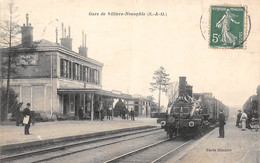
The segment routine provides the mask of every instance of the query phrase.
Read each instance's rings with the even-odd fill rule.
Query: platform
[[[123,129],[130,129],[135,127],[150,126],[159,126],[161,125],[156,123],[156,118],[140,118],[136,117],[134,121],[128,120],[124,120],[120,118],[115,118],[112,120],[107,120],[106,118],[102,121],[97,120],[92,122],[87,120],[81,121],[80,120],[62,121],[47,122],[35,123],[35,125],[31,125],[30,130],[30,135],[24,135],[24,126],[15,126],[15,124],[6,126],[1,126],[1,139],[0,137],[1,142],[1,146],[13,145],[23,143],[27,143],[52,139],[56,139],[60,138],[95,133],[99,133],[118,130]]]
[[[246,131],[241,131],[241,129],[235,126],[236,119],[233,118],[229,120],[225,126],[225,138],[218,138],[219,134],[219,128],[216,128],[208,134],[203,137],[194,143],[184,151],[183,151],[177,156],[173,159],[169,160],[169,162],[177,162],[186,163],[190,162],[197,163],[250,163],[256,163],[260,162],[260,132],[251,131],[250,129],[246,129]]]

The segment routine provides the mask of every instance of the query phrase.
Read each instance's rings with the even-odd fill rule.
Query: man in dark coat
[[[101,108],[100,113],[101,121],[103,121],[104,117],[104,112],[103,108]]]
[[[83,108],[84,107],[80,108],[78,113],[79,117],[79,120],[83,120],[84,113],[83,112]]]
[[[30,108],[30,103],[27,103],[27,106],[23,111],[24,120],[25,118],[29,118],[28,123],[27,121],[27,125],[25,122],[25,127],[24,134],[26,135],[30,135],[29,130],[31,121]]]
[[[226,124],[225,119],[225,115],[224,115],[222,110],[220,110],[219,119],[219,138],[224,138],[224,125]]]
[[[240,109],[239,111],[238,109],[238,113],[236,122],[236,126],[239,127],[240,119],[242,114]]]
[[[107,108],[107,119],[109,119],[110,121],[111,115],[111,110],[110,109],[112,108]]]
[[[135,117],[134,113],[135,115],[134,110],[132,107],[130,114],[131,116],[131,120],[135,121],[134,115]]]

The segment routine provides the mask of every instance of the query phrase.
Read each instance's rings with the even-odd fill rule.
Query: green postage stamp
[[[210,33],[209,46],[212,48],[235,48],[242,49],[245,47],[246,29],[246,14],[247,14],[245,6],[228,6],[222,5],[224,6],[211,6],[210,9]]]

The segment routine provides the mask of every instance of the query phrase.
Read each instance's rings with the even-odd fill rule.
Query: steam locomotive
[[[220,109],[225,110],[224,113],[228,118],[228,108],[215,98],[212,98],[212,94],[210,93],[193,94],[192,90],[192,86],[188,85],[186,81],[186,77],[179,77],[179,95],[177,99],[171,104],[167,112],[166,120],[161,122],[161,127],[166,131],[170,138],[173,138],[174,135],[180,135],[183,137],[193,137],[201,135],[202,131],[209,129],[210,124],[216,122],[218,118],[218,114]]]

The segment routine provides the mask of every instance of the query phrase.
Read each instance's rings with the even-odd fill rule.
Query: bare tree
[[[168,85],[169,87],[169,80],[170,82],[169,75],[168,73],[167,75],[165,68],[161,66],[159,69],[154,72],[154,76],[152,78],[153,82],[149,83],[151,84],[151,88],[150,89],[152,92],[156,90],[160,91],[159,92],[159,94],[158,105],[160,109],[160,104],[161,92],[166,92],[167,90]]]
[[[4,118],[7,117],[9,106],[9,98],[10,94],[9,91],[10,85],[11,65],[12,59],[14,55],[14,53],[12,49],[12,47],[15,43],[17,41],[17,37],[20,32],[20,28],[18,24],[17,24],[15,20],[17,17],[15,14],[17,9],[15,6],[13,1],[10,1],[7,6],[7,10],[9,11],[8,15],[9,15],[7,20],[3,20],[1,23],[1,30],[0,34],[1,42],[1,48],[7,48],[7,50],[3,51],[1,51],[1,76],[2,74],[1,80],[1,84],[2,86],[4,76],[6,76],[7,80],[7,87],[6,91],[7,99],[7,103],[6,108],[4,112],[5,115],[0,117]],[[0,108],[3,109],[5,108]]]
[[[178,90],[179,83],[177,82],[172,82],[172,84],[171,82],[167,88],[166,94],[169,100],[169,103],[173,103],[177,98],[179,93],[179,88]]]
[[[11,76],[17,74],[19,70],[19,67],[24,67],[29,64],[30,64],[31,58],[29,54],[28,56],[30,57],[21,57],[21,53],[24,56],[31,53],[36,49],[33,45],[26,47],[16,46],[20,43],[20,39],[21,27],[18,23],[17,19],[19,15],[17,13],[17,8],[14,3],[13,0],[10,0],[7,5],[7,10],[6,14],[7,15],[1,16],[6,18],[1,21],[0,32],[0,44],[1,50],[0,48],[1,56],[1,78],[0,85],[2,88],[3,84],[3,79],[6,79],[6,95],[5,93],[6,97],[7,95],[5,108],[1,108],[4,115],[1,115],[1,120],[5,120],[7,116],[10,104],[10,99],[9,101],[10,93],[10,80]],[[23,61],[23,63],[21,63],[21,58]]]

